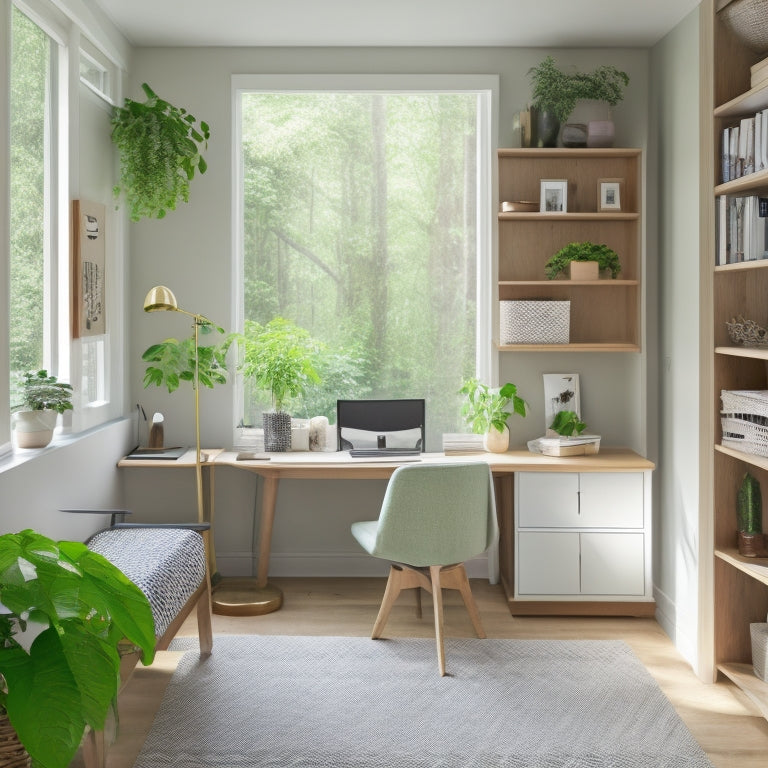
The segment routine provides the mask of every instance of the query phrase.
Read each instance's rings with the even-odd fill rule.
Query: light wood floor
[[[485,581],[472,581],[472,587],[488,638],[620,639],[626,641],[649,670],[711,760],[715,768],[766,768],[768,764],[768,721],[759,716],[742,693],[727,681],[709,685],[699,681],[654,620],[633,618],[511,617],[500,587],[491,586]],[[384,579],[274,579],[285,593],[285,605],[280,611],[260,617],[234,617],[214,616],[214,634],[256,634],[369,636],[383,592]],[[119,736],[108,752],[107,768],[131,768],[147,734],[181,652],[161,652],[149,669],[139,666],[121,694]],[[431,601],[425,598],[423,620],[416,619],[410,595],[404,594],[393,609],[384,635],[433,637]],[[457,594],[446,593],[445,623],[447,636],[473,637],[471,624]],[[197,635],[194,617],[184,624],[179,635]],[[79,754],[71,766],[83,766]]]

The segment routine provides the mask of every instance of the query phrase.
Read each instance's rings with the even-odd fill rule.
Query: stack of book
[[[443,452],[446,454],[459,454],[480,452],[484,452],[483,435],[470,433],[443,433]]]
[[[720,266],[768,258],[768,198],[759,197],[754,196],[720,196],[716,198],[716,265]]]
[[[593,455],[599,452],[601,436],[597,435],[580,435],[576,437],[543,437],[527,442],[528,449],[532,452],[550,456],[568,456]]]
[[[768,108],[757,112],[754,116],[742,119],[738,125],[728,127],[723,130],[721,158],[722,166],[722,179],[723,183],[754,173],[768,170]]]

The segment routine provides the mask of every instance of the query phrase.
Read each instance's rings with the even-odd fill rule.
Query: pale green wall
[[[655,474],[659,500],[656,511],[655,560],[654,581],[660,621],[685,657],[695,664],[698,607],[699,423],[698,373],[699,369],[699,173],[700,154],[698,121],[699,109],[699,13],[698,8],[652,49],[651,60],[652,119],[657,147],[659,284],[658,298],[660,430],[659,468]]]

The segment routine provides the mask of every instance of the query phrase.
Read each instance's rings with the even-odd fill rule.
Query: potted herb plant
[[[56,376],[50,375],[43,369],[36,372],[26,372],[19,386],[18,401],[14,404],[13,415],[17,444],[19,448],[39,448],[47,446],[52,438],[58,415],[72,409],[73,388],[70,384],[58,381]]]
[[[54,541],[29,529],[19,533],[0,535],[0,671],[3,683],[0,687],[0,706],[35,765],[51,768],[65,768],[70,764],[87,726],[97,730],[103,729],[105,718],[117,695],[120,678],[119,644],[124,638],[142,650],[142,661],[148,665],[154,657],[155,637],[151,608],[144,594],[118,568],[80,542]]]
[[[263,325],[253,321],[246,321],[243,337],[243,361],[240,368],[246,380],[252,381],[256,388],[270,396],[273,411],[263,413],[264,445],[265,451],[285,451],[290,448],[291,434],[291,416],[284,410],[290,398],[300,396],[310,383],[318,383],[320,379],[316,369],[316,346],[308,332],[285,318],[277,317]]]
[[[533,86],[532,97],[532,104],[539,114],[551,115],[558,124],[568,124],[572,122],[571,118],[578,101],[602,102],[609,108],[623,101],[625,87],[630,83],[628,74],[611,65],[603,65],[588,73],[582,73],[577,71],[565,72],[558,68],[552,56],[548,56],[538,65],[530,69],[529,74]],[[541,134],[548,136],[547,143],[540,142],[540,146],[557,146],[557,129],[551,137],[552,132],[540,129]],[[587,138],[585,134],[583,142],[579,140],[567,143],[564,135],[564,145],[569,146],[586,146]],[[607,114],[598,115],[598,119],[611,119],[609,110]]]
[[[169,210],[175,210],[178,201],[188,202],[190,183],[196,172],[205,173],[207,165],[200,151],[206,148],[210,133],[209,126],[203,121],[198,122],[186,109],[176,107],[158,97],[146,82],[141,86],[148,99],[140,103],[126,98],[124,107],[114,107],[112,119],[112,140],[120,152],[120,183],[114,190],[116,197],[124,192],[132,221],[139,221],[142,217],[163,218]]]
[[[508,419],[513,413],[526,417],[527,403],[518,395],[516,385],[508,382],[496,391],[474,378],[465,382],[458,393],[465,395],[465,401],[460,412],[474,433],[484,435],[484,448],[490,452],[503,453],[508,449],[509,439]],[[507,410],[511,405],[512,411]]]
[[[586,241],[569,243],[551,257],[545,265],[545,274],[548,279],[553,280],[569,268],[571,279],[597,279],[599,272],[606,270],[611,272],[611,279],[616,279],[621,271],[621,266],[618,255],[615,251],[604,244],[597,244]],[[595,263],[590,272],[574,272],[574,264],[590,262]]]

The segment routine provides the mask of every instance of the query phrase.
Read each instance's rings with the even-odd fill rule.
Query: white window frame
[[[232,124],[232,238],[234,249],[232,283],[234,292],[232,326],[242,330],[244,323],[244,311],[241,287],[244,279],[243,206],[244,185],[240,151],[242,141],[241,122],[242,118],[241,95],[248,92],[368,92],[401,93],[413,92],[479,93],[478,142],[477,263],[476,374],[483,381],[495,381],[498,375],[497,356],[492,354],[491,345],[496,293],[492,277],[495,272],[497,225],[495,210],[497,165],[495,161],[495,149],[498,145],[499,75],[448,75],[438,74],[372,75],[331,74],[325,75],[250,75],[236,74],[231,78]],[[242,378],[238,377],[234,390],[233,423],[238,424],[243,411],[244,393]]]

